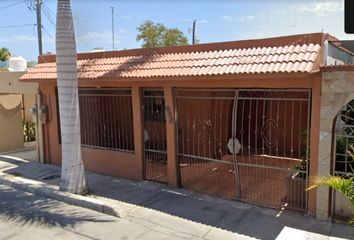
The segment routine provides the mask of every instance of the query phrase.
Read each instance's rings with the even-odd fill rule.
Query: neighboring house
[[[38,83],[20,83],[19,80],[21,76],[25,73],[25,71],[19,72],[14,72],[2,71],[0,74],[0,137],[0,152],[23,148],[24,146],[24,140],[23,121],[32,122],[32,115],[30,111],[31,107],[35,104],[35,98],[38,88]]]
[[[23,134],[22,119],[21,102],[22,100],[21,95],[15,94],[0,94],[0,152],[12,150],[19,149],[24,147],[24,141]]]
[[[332,198],[327,189],[321,189],[307,193],[304,189],[310,176],[333,173],[335,140],[332,136],[335,117],[340,109],[354,97],[353,53],[343,48],[335,37],[321,33],[315,33],[273,38],[150,49],[142,49],[78,54],[79,95],[81,118],[82,150],[86,169],[104,174],[138,180],[145,179],[164,183],[177,187],[183,187],[197,191],[279,209],[293,209],[315,215],[320,219],[327,219],[333,211]],[[55,55],[44,55],[39,57],[39,63],[21,78],[21,82],[38,82],[44,104],[48,110],[43,125],[45,163],[61,165],[61,145],[56,80],[56,70]],[[341,66],[326,66],[332,64],[346,64]]]

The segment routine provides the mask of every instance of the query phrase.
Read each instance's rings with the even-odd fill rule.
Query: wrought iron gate
[[[333,168],[334,170],[334,175],[343,177],[345,178],[354,177],[354,161],[348,152],[348,151],[352,151],[351,147],[354,146],[354,99],[341,109],[336,118],[335,125],[335,159]],[[340,194],[333,192],[333,216],[337,218],[350,218],[352,214],[351,204]]]
[[[178,120],[178,156],[182,186],[199,191],[215,194],[277,208],[283,207],[300,210],[306,210],[307,198],[305,191],[308,165],[308,150],[310,107],[310,92],[306,90],[267,90],[263,89],[255,90],[248,89],[208,90],[179,89],[175,90]]]
[[[167,183],[167,162],[166,139],[166,132],[165,109],[164,94],[163,90],[149,89],[144,89],[142,99],[143,97],[144,127],[144,141],[145,175],[145,179],[158,182]]]

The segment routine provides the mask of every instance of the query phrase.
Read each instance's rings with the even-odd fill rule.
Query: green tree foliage
[[[8,49],[3,47],[4,48],[0,48],[0,61],[6,61],[10,58],[11,54],[9,50]]]
[[[169,46],[188,45],[188,40],[186,36],[179,29],[175,28],[168,28],[162,24],[153,22],[149,20],[147,20],[136,29],[140,32],[139,33],[136,38],[137,41],[142,41],[142,47],[147,48],[160,47]]]

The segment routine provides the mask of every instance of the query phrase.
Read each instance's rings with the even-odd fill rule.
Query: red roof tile
[[[319,69],[321,59],[319,57],[323,40],[325,35],[321,33],[301,35],[267,39],[206,44],[178,47],[172,47],[152,49],[138,49],[121,51],[98,53],[88,53],[78,54],[78,75],[79,79],[136,78],[148,77],[187,76],[205,76],[229,74],[250,74],[310,72]],[[56,79],[56,69],[55,56],[40,56],[40,63],[23,75],[21,80],[33,80]]]

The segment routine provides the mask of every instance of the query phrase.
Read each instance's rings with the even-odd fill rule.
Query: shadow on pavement
[[[28,193],[16,190],[9,187],[0,185],[0,220],[5,221],[12,221],[20,224],[21,225],[45,225],[49,226],[72,227],[81,222],[106,222],[111,221],[107,218],[98,218],[83,211],[77,210],[78,209],[54,200],[45,198]]]
[[[90,194],[131,204],[171,215],[181,219],[185,219],[250,237],[262,239],[275,239],[286,229],[296,229],[329,236],[354,239],[354,228],[349,226],[318,221],[310,216],[294,212],[280,212],[276,210],[254,206],[252,205],[191,192],[184,189],[174,189],[162,184],[144,181],[133,181],[87,172],[87,178],[90,190]],[[25,200],[12,208],[7,208],[9,198],[0,197],[0,218],[6,217],[18,219],[18,221],[30,222],[35,221],[42,223],[65,225],[72,225],[80,221],[98,221],[90,216],[83,216],[74,211],[69,214],[61,213],[58,202],[50,200],[33,201]],[[56,166],[40,164],[35,162],[30,162],[4,171],[6,173],[16,175],[20,174],[21,177],[57,185],[59,184],[60,168]],[[176,224],[167,222],[166,218],[150,213],[132,207],[129,214],[134,217],[158,224]],[[59,211],[48,213],[47,209],[53,207]],[[17,214],[14,209],[23,209]],[[32,196],[23,199],[36,198]],[[10,194],[5,191],[2,195]],[[21,199],[23,195],[16,198]]]
[[[162,184],[143,181],[132,181],[113,178],[91,173],[87,175],[89,184],[92,194],[121,201],[155,210],[185,219],[215,227],[232,232],[260,239],[275,239],[287,227],[324,235],[345,238],[354,239],[354,229],[349,226],[318,221],[310,216],[295,212],[281,212],[277,210],[260,207],[234,201],[222,199],[191,192],[184,189],[172,189]],[[141,217],[142,212],[136,212],[136,217]],[[150,220],[151,216],[147,215],[145,220]]]

